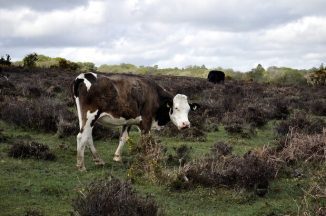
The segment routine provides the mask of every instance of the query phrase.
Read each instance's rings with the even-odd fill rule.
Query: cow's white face
[[[190,109],[195,110],[197,109],[198,105],[196,104],[189,104],[187,98],[187,96],[181,94],[177,94],[173,99],[173,104],[171,108],[170,106],[170,110],[169,115],[171,120],[174,125],[176,125],[179,130],[181,129],[188,128],[190,127],[190,123],[188,119],[188,114],[190,110]]]

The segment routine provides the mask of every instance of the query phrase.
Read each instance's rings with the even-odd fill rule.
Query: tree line
[[[247,72],[241,72],[228,68],[224,68],[218,67],[209,69],[204,65],[199,66],[195,65],[192,65],[182,68],[175,67],[171,68],[164,68],[160,69],[158,65],[150,66],[138,66],[131,64],[124,63],[113,65],[104,64],[98,67],[97,68],[93,62],[76,62],[70,61],[64,58],[58,57],[53,58],[35,53],[30,53],[23,58],[22,61],[12,62],[9,54],[6,54],[6,57],[1,56],[0,61],[0,66],[17,66],[31,68],[35,67],[52,68],[59,68],[64,70],[85,72],[87,71],[96,72],[96,71],[100,72],[125,73],[127,72],[139,74],[160,75],[190,76],[197,77],[206,78],[210,70],[222,70],[226,75],[226,79],[232,80],[242,80],[262,83],[297,84],[322,85],[326,85],[326,68],[322,63],[320,66],[309,69],[295,69],[287,67],[280,67],[272,66],[265,69],[261,64]]]

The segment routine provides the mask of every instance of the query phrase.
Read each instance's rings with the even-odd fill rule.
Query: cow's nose
[[[190,128],[190,122],[183,122],[181,128],[181,129]]]

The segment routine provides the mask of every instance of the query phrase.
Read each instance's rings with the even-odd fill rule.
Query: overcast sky
[[[248,71],[259,63],[266,68],[273,65],[278,66],[285,66],[302,69],[314,67],[326,62],[326,0],[272,0],[268,1],[254,0],[112,0],[105,1],[97,0],[58,0],[54,1],[34,0],[0,0],[0,55],[10,54],[13,60],[20,60],[27,54],[35,52],[53,57],[63,57],[73,61],[90,61],[98,65],[128,63],[148,66],[157,65],[161,68],[168,67],[185,67],[191,65],[205,65],[210,68],[216,67],[231,68],[242,71]]]

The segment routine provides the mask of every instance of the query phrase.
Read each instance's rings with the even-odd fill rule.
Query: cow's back
[[[160,88],[157,84],[150,80],[141,76],[125,74],[111,74],[106,76],[100,75],[92,82],[88,90],[86,85],[80,85],[78,90],[81,104],[83,104],[83,108],[91,111],[100,110],[100,112],[104,112],[109,113],[116,117],[130,118],[134,118],[145,113],[152,114],[159,105],[158,90]]]

